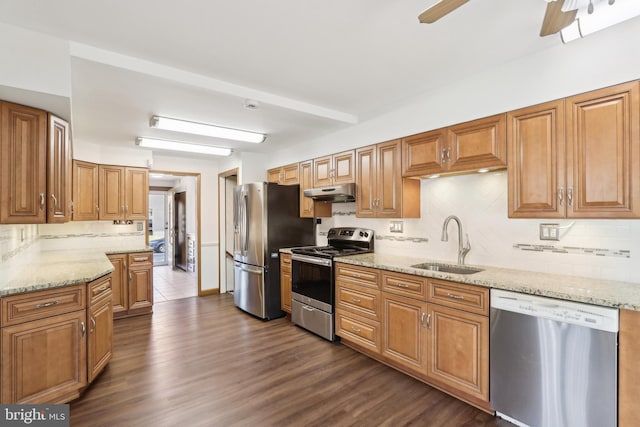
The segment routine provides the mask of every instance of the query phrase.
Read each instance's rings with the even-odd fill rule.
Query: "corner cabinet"
[[[98,174],[99,192],[99,219],[104,220],[148,220],[148,169],[107,165],[99,165]]]
[[[640,218],[640,146],[640,83],[633,82],[582,94],[557,101],[526,108],[508,113],[509,173],[509,216],[515,218]]]
[[[383,143],[356,149],[356,216],[362,218],[418,218],[420,214],[420,181],[416,180],[403,178],[401,170],[401,140],[394,140]]]
[[[47,151],[47,223],[63,223],[71,220],[73,206],[72,205],[72,149],[69,134],[69,125],[66,121],[51,114],[48,115],[49,125]]]
[[[153,252],[140,252],[142,253],[118,254],[114,254],[107,256],[114,267],[112,288],[113,288],[112,298],[113,314],[114,318],[126,317],[151,313],[153,308]]]

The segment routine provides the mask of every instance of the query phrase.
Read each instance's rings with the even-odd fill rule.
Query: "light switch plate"
[[[540,224],[540,240],[548,240],[559,241],[559,224],[552,224],[548,223],[546,224]]]

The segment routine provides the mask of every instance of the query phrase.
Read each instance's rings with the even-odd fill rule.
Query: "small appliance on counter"
[[[284,316],[281,307],[279,248],[311,244],[315,243],[314,218],[299,218],[299,185],[287,186],[262,182],[241,185],[235,188],[234,219],[234,302],[237,307],[260,318],[267,320]]]
[[[329,246],[313,246],[292,248],[292,322],[330,341],[335,341],[334,322],[334,259],[344,256],[373,252],[374,246],[374,234],[373,230],[354,227],[330,228],[327,235]]]

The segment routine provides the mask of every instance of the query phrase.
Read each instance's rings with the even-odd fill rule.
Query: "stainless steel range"
[[[367,229],[352,227],[341,227],[328,230],[328,246],[315,246],[301,247],[292,249],[292,322],[330,341],[335,341],[334,324],[334,259],[343,256],[372,252],[374,248],[374,231]]]

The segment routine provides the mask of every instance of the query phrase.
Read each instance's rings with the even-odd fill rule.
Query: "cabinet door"
[[[112,358],[113,346],[113,311],[111,297],[111,292],[107,292],[101,299],[89,308],[88,313],[88,353],[87,357],[88,361],[88,376],[89,382],[93,381],[104,368]]]
[[[565,122],[564,99],[509,112],[507,116],[507,132],[509,159],[508,179],[509,199],[509,218],[560,218],[565,216],[565,187]]]
[[[429,328],[428,338],[429,358],[427,373],[428,378],[446,386],[447,390],[452,392],[459,391],[486,402],[489,398],[489,326],[488,317],[431,304],[429,312]]]
[[[125,205],[124,190],[125,192],[125,171],[123,167],[116,166],[100,165],[99,168],[99,220],[119,220],[124,219],[125,215],[124,209]]]
[[[2,403],[11,404],[55,403],[68,399],[87,385],[86,336],[85,310],[65,314],[2,328]]]
[[[50,114],[49,115],[49,128],[47,150],[47,223],[63,223],[71,220],[72,179],[72,157],[71,142],[69,136],[69,126],[66,121]]]
[[[444,162],[445,149],[447,144],[446,135],[446,129],[440,129],[402,138],[402,177],[414,177],[433,174],[438,174],[446,171],[446,165]]]
[[[46,148],[47,114],[40,110],[6,102],[1,102],[0,148],[0,162],[1,166],[0,175],[0,223],[21,223],[34,224],[46,222]]]
[[[304,196],[304,190],[306,189],[313,188],[313,161],[310,160],[305,162],[301,162],[299,165],[300,170],[299,174],[300,182],[300,217],[303,218],[326,217],[331,217],[332,213],[332,207],[330,203],[316,202],[312,199]]]
[[[397,140],[384,143],[378,145],[377,152],[377,177],[376,216],[390,218],[402,216],[402,196],[401,155],[401,140]]]
[[[129,220],[147,220],[149,215],[148,202],[149,197],[148,170],[143,168],[126,168],[125,187],[125,218]]]
[[[377,177],[376,170],[376,145],[356,149],[356,216],[361,218],[376,217],[375,204],[377,199],[376,190],[376,181]]]
[[[332,156],[324,156],[326,157],[318,158],[313,160],[313,187],[318,187],[329,186],[333,184],[332,173]]]
[[[115,269],[112,275],[112,298],[113,312],[116,316],[120,313],[125,314],[129,307],[128,276],[127,259],[127,255],[123,254],[117,254],[115,255],[109,255],[108,257]]]
[[[98,164],[74,160],[73,163],[73,221],[90,220],[99,220],[98,207],[98,193],[99,189],[98,182]]]
[[[270,182],[275,183],[279,183],[281,179],[281,175],[282,170],[278,166],[278,168],[271,169],[267,171],[268,176],[267,181]]]
[[[448,140],[447,167],[448,171],[460,171],[496,167],[503,167],[507,165],[506,133],[506,114],[500,114],[454,126],[448,128]]]
[[[144,263],[140,264],[132,262],[130,255],[129,266],[129,315],[133,311],[151,311],[153,303],[153,290],[152,265],[149,263]]]
[[[639,82],[633,82],[567,98],[567,181],[568,217],[593,218],[640,218],[640,139]]]
[[[422,375],[426,374],[427,352],[427,341],[426,318],[427,306],[426,302],[394,295],[382,291],[382,302],[383,308],[382,312],[383,324],[382,355],[394,365],[402,369],[411,371]]]
[[[292,284],[291,282],[292,278],[291,261],[291,255],[287,254],[281,254],[280,272],[281,288],[281,306],[282,310],[288,313],[291,313],[291,301],[292,297],[291,292],[292,292],[291,288]]]
[[[299,167],[298,163],[294,163],[296,164],[291,164],[283,167],[283,178],[280,183],[284,185],[295,185],[299,184],[299,177],[298,175],[299,171]]]
[[[334,184],[338,184],[351,183],[355,182],[354,149],[346,152],[336,154],[332,156],[333,171],[332,176]]]

